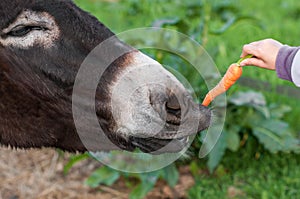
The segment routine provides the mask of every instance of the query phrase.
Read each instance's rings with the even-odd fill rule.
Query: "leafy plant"
[[[116,182],[120,177],[120,172],[105,166],[104,166],[102,167],[101,167],[92,173],[86,181],[85,184],[93,188],[95,188],[99,186],[101,184],[105,185],[110,186]]]
[[[170,187],[174,187],[178,181],[179,177],[179,174],[175,165],[173,164],[160,170],[146,173],[130,174],[121,172],[110,168],[105,166],[101,167],[92,173],[86,181],[85,184],[93,188],[95,188],[101,185],[111,186],[122,176],[129,182],[126,184],[132,184],[128,181],[130,181],[134,178],[139,182],[135,186],[128,197],[131,199],[137,199],[144,198],[148,192],[153,189],[158,179],[165,180]]]
[[[289,128],[289,124],[282,120],[282,117],[292,109],[288,106],[275,104],[267,105],[266,101],[263,95],[260,93],[252,91],[245,92],[238,92],[229,98],[229,105],[227,111],[226,123],[222,134],[214,148],[209,155],[208,162],[207,164],[211,172],[217,167],[225,153],[226,149],[235,152],[241,147],[243,147],[250,136],[254,137],[265,149],[272,153],[283,152],[299,152],[299,140],[292,135]]]
[[[186,15],[182,17],[174,16],[155,20],[152,26],[157,27],[161,27],[172,28],[177,30],[183,33],[191,36],[199,42],[206,48],[207,46],[210,35],[222,35],[234,25],[239,22],[243,21],[252,22],[258,27],[263,28],[263,25],[254,17],[250,15],[246,15],[241,12],[241,8],[240,10],[233,1],[222,1],[216,0],[212,1],[204,0],[201,1],[198,0],[194,1],[190,1],[181,6],[186,10]]]
[[[64,175],[67,175],[70,169],[77,163],[86,159],[90,157],[87,153],[83,153],[85,154],[75,155],[74,155],[70,157],[68,162],[64,167],[63,171]]]

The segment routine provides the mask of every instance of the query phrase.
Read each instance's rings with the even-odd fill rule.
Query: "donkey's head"
[[[81,65],[89,53],[100,43],[115,35],[95,18],[78,8],[70,0],[0,0],[0,144],[23,148],[36,147],[57,147],[71,151],[83,151],[88,148],[94,150],[107,150],[115,148],[105,146],[95,138],[93,133],[88,132],[79,136],[75,127],[72,112],[72,95],[76,76]],[[100,67],[105,67],[103,63],[110,63],[102,76],[96,89],[95,100],[97,119],[107,137],[118,147],[125,150],[133,150],[137,147],[146,152],[155,151],[168,144],[172,140],[176,141],[164,150],[167,151],[178,151],[186,144],[188,136],[208,127],[210,120],[210,111],[205,108],[194,103],[190,95],[176,78],[156,62],[143,54],[113,37],[109,45],[99,50],[100,54],[96,56]],[[106,61],[112,58],[114,52],[125,52],[111,63]],[[87,90],[83,90],[78,96],[83,98],[81,107],[84,112],[84,94]],[[196,130],[190,127],[196,124]]]

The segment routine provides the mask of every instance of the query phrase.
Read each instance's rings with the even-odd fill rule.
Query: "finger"
[[[259,57],[259,49],[263,41],[264,40],[262,40],[258,41],[252,42],[243,46],[243,51],[241,55],[241,58],[245,57],[246,55],[251,54],[257,57]]]
[[[242,58],[248,55],[248,53],[243,50],[240,56],[240,58]]]
[[[242,52],[240,56],[240,58],[242,58],[246,56],[248,54],[246,50],[247,50],[246,47],[246,45],[250,45],[248,44],[247,44],[243,46]]]
[[[257,56],[258,54],[257,46],[256,45],[248,44],[246,45],[244,45],[243,50],[241,56],[241,57],[245,57],[246,55],[251,54],[255,56],[255,57],[259,57]]]
[[[260,59],[256,58],[250,58],[248,59],[247,59],[243,61],[242,61],[240,65],[243,66],[257,66],[263,68],[267,68],[267,67],[264,61]]]
[[[250,45],[256,46],[260,45],[263,40],[258,41],[252,42],[251,41]]]

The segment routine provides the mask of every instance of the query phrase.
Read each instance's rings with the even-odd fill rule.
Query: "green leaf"
[[[197,179],[196,177],[195,181],[195,185],[188,190],[187,195],[188,193],[188,198],[193,199],[203,199],[203,192],[204,190],[202,189],[205,189],[202,184],[200,180],[201,179]]]
[[[93,188],[95,188],[101,184],[108,185],[106,186],[110,186],[113,184],[119,179],[120,175],[119,171],[114,170],[109,168],[110,167],[103,166],[92,173],[90,177],[86,180],[85,184]]]
[[[130,193],[129,198],[132,199],[137,199],[144,198],[147,194],[148,192],[152,190],[154,186],[157,181],[157,180],[161,174],[162,170],[157,170],[159,171],[156,171],[148,173],[144,173],[138,174],[139,179],[140,177],[141,182],[138,186],[134,188],[132,192]]]
[[[275,134],[279,136],[282,136],[287,135],[287,131],[289,126],[286,122],[278,120],[268,120],[261,122],[260,126],[266,129],[269,129],[271,131]]]
[[[137,187],[136,186],[130,194],[129,197],[131,199],[140,199],[144,198],[147,194],[147,193],[153,189],[154,185],[155,184],[147,183],[143,183],[139,184]]]
[[[285,114],[291,111],[293,109],[290,106],[284,105],[271,104],[270,107],[270,109],[271,117],[277,119],[281,119],[284,115]]]
[[[233,17],[229,19],[228,20],[220,29],[216,30],[210,31],[210,34],[220,35],[224,33],[231,27],[232,27],[232,25],[236,23],[237,19],[236,17]]]
[[[263,144],[266,149],[273,153],[275,153],[281,150],[282,147],[283,149],[284,143],[280,138],[281,137],[276,136],[273,132],[268,129],[267,129],[260,127],[255,127],[253,130],[253,134],[258,138],[259,142]]]
[[[175,25],[180,22],[180,18],[176,17],[171,17],[173,18],[167,18],[159,19],[153,22],[152,27],[157,27],[161,28],[167,25]]]
[[[64,166],[63,171],[64,175],[67,175],[70,169],[77,163],[81,161],[90,157],[87,153],[84,154],[71,156],[70,159],[66,165]]]
[[[253,127],[253,134],[258,138],[259,142],[263,144],[266,149],[273,153],[276,153],[280,151],[286,152],[295,151],[299,151],[299,141],[288,132],[288,124],[282,121],[278,120],[264,120],[260,122],[260,123]]]
[[[199,171],[199,168],[196,162],[197,161],[192,161],[189,166],[191,172],[193,176],[197,176]]]
[[[235,127],[231,128],[227,131],[226,132],[227,136],[226,137],[227,148],[232,151],[234,152],[238,151],[240,144],[240,138],[239,133],[240,127],[238,126],[233,126]]]
[[[226,134],[223,132],[220,136],[220,137],[216,144],[210,153],[208,157],[208,160],[207,165],[209,169],[210,173],[212,173],[219,164],[221,160],[224,155],[227,146],[226,139]]]
[[[239,92],[235,94],[231,97],[229,101],[233,104],[238,106],[249,105],[257,105],[264,106],[266,105],[266,101],[264,96],[260,93],[252,91],[248,91],[246,92]]]
[[[162,178],[167,181],[168,185],[171,185],[169,186],[174,187],[177,183],[179,179],[179,174],[177,169],[175,165],[176,164],[173,164],[169,165],[170,166],[164,168],[162,174]]]
[[[252,107],[263,115],[266,119],[270,119],[271,118],[271,114],[269,108],[266,106],[257,105],[254,104],[250,106]]]
[[[162,174],[162,170],[158,170],[156,171],[155,171],[147,173],[141,173],[137,175],[143,183],[148,183],[155,184],[157,180]]]

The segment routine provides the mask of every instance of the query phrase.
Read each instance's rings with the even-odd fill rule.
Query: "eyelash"
[[[25,36],[29,33],[34,30],[44,31],[48,29],[47,28],[39,26],[18,26],[14,28],[9,32],[8,31],[7,36],[16,37],[21,37]]]

